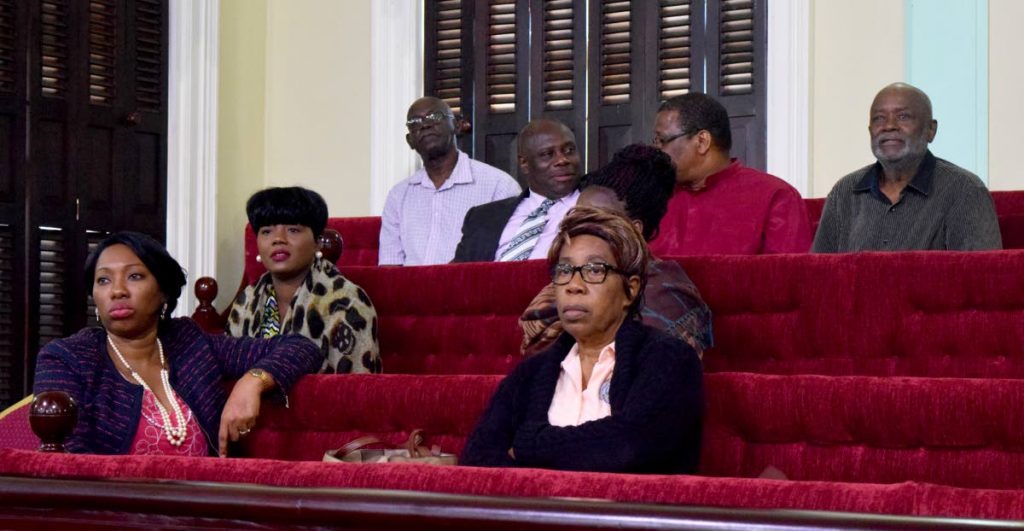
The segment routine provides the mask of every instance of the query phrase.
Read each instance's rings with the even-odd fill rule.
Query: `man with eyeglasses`
[[[804,202],[797,190],[783,180],[761,171],[744,166],[739,160],[730,157],[732,139],[728,113],[721,103],[703,93],[689,93],[666,100],[660,107],[656,117],[653,145],[669,155],[676,167],[676,191],[670,200],[668,210],[660,225],[660,235],[650,244],[651,253],[660,256],[735,254],[801,253],[809,251],[812,235]]]
[[[449,263],[453,258],[465,215],[474,206],[519,195],[521,187],[508,173],[473,159],[457,149],[455,134],[456,130],[453,113],[445,101],[432,97],[424,97],[415,101],[408,110],[406,142],[423,160],[423,168],[392,188],[387,197],[382,215],[378,264],[383,265],[425,265]]]
[[[524,127],[517,137],[517,158],[521,175],[525,177],[528,187],[521,195],[472,208],[467,212],[462,228],[463,235],[455,253],[455,262],[493,261],[518,261],[534,259],[544,259],[557,233],[561,220],[575,204],[580,194],[579,189],[581,162],[573,132],[562,123],[555,120],[541,118],[532,121]]]

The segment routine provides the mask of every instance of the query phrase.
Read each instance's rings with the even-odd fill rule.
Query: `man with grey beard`
[[[983,182],[974,174],[947,161],[934,157],[928,148],[937,131],[937,121],[933,119],[931,102],[923,91],[904,83],[894,83],[882,89],[874,98],[869,115],[869,130],[872,151],[878,162],[843,177],[829,193],[811,251],[825,253],[865,251],[930,250],[987,250],[1002,248],[998,222],[991,197]]]

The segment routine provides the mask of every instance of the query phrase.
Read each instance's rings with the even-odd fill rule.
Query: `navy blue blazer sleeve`
[[[239,378],[252,368],[261,368],[272,376],[279,392],[285,396],[294,383],[303,375],[316,372],[322,364],[323,356],[315,343],[303,336],[295,334],[277,336],[269,339],[243,338],[236,338],[223,335],[207,335],[212,351],[217,358],[224,376],[231,379]]]

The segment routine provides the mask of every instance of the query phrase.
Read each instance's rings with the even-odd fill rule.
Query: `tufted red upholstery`
[[[1024,518],[1024,387],[1021,380],[989,380],[757,375],[736,372],[707,375],[707,415],[701,477],[574,473],[537,470],[500,470],[420,466],[325,464],[313,462],[286,462],[278,459],[318,460],[324,450],[342,445],[356,434],[374,434],[397,443],[413,428],[426,428],[444,449],[457,452],[500,378],[496,376],[309,376],[294,387],[289,410],[266,408],[256,431],[248,438],[246,451],[261,460],[238,460],[50,455],[0,448],[0,475],[80,478],[157,479],[244,482],[284,486],[332,486],[358,488],[389,488],[489,495],[586,497],[628,501],[734,507],[766,507],[995,518]],[[771,463],[796,481],[759,480],[751,478]]]
[[[345,270],[346,276],[364,288],[377,308],[381,354],[385,373],[441,374],[504,374],[520,360],[519,347],[521,336],[515,320],[548,280],[544,263],[537,261],[523,264],[503,264],[481,263],[425,267],[380,268],[376,267],[350,267]]]
[[[974,488],[1024,489],[1024,380],[878,377],[786,376],[741,373],[721,373],[706,375],[708,408],[700,473],[714,476],[754,477],[771,464],[796,480],[884,483],[919,481]]]
[[[329,218],[327,226],[336,230],[342,235],[344,242],[344,251],[338,262],[338,266],[376,266],[378,260],[380,217],[362,217],[342,218]],[[1004,248],[1009,249],[1024,249],[1024,191],[998,191],[991,193],[999,219]],[[256,250],[254,236],[247,226],[245,232],[245,282],[254,283],[265,270],[261,264],[255,262]],[[805,200],[812,231],[816,231],[825,203],[825,198],[809,198]]]
[[[699,288],[714,313],[715,346],[704,357],[706,370],[790,374],[837,374],[1024,378],[1024,255],[1024,250],[978,253],[871,253],[852,255],[808,255],[687,257],[679,259]],[[384,372],[424,374],[503,374],[518,361],[519,330],[515,319],[546,280],[546,266],[541,261],[516,264],[470,264],[407,268],[348,267],[345,274],[364,288],[377,305]]]
[[[758,375],[746,373],[722,373],[706,375],[707,412],[701,464],[701,475],[754,478],[771,464],[794,480],[887,483],[918,481],[974,488],[1024,489],[1024,384],[1022,380],[898,378]],[[247,439],[245,452],[251,456],[292,460],[317,460],[327,451],[362,434],[371,434],[400,444],[412,429],[424,428],[445,451],[459,452],[501,377],[497,376],[432,376],[394,375],[370,378],[344,375],[307,377],[293,390],[290,410],[271,410],[261,418],[260,428]]]

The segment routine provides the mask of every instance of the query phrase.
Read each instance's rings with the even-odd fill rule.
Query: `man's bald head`
[[[933,110],[931,101],[927,94],[920,89],[912,85],[901,82],[897,82],[886,86],[877,93],[871,107],[874,108],[881,98],[891,95],[903,95],[918,110],[922,113],[922,118],[930,121],[933,117]]]
[[[564,124],[556,120],[545,118],[539,118],[531,121],[520,131],[517,137],[517,151],[522,154],[526,148],[528,150],[529,142],[535,135],[542,133],[553,133],[565,135],[572,139],[575,143],[575,138],[573,132]]]
[[[580,160],[574,134],[567,126],[555,120],[540,118],[532,121],[521,130],[517,139],[518,162],[521,175],[525,177],[531,191],[551,199],[557,199],[572,193],[578,186],[580,175]]]
[[[424,161],[450,156],[457,149],[455,141],[455,124],[451,109],[443,100],[430,96],[414,100],[407,113],[407,125],[408,131],[406,139],[409,146],[420,154]]]
[[[428,113],[433,111],[440,112],[450,116],[452,112],[448,104],[443,100],[439,98],[431,96],[425,96],[414,101],[407,112],[407,119],[411,118],[419,112]]]

